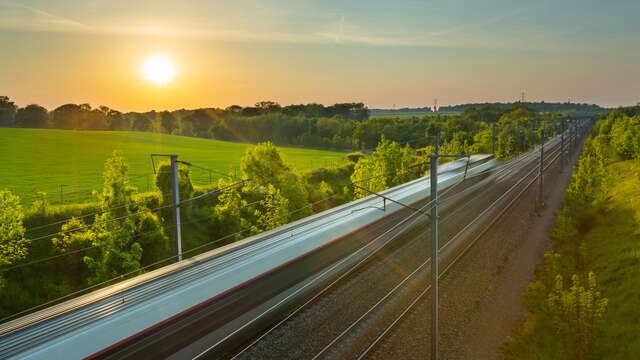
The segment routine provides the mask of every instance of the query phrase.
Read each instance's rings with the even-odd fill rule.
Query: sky
[[[179,1],[171,0],[0,0],[0,95],[8,96],[21,107],[35,102],[49,109],[68,103],[88,103],[94,106],[104,105],[123,111],[139,111],[205,107],[249,106],[260,100],[273,100],[282,104],[363,102],[371,108],[430,107],[437,98],[440,105],[475,102],[516,101],[524,91],[526,101],[595,103],[604,106],[632,105],[640,101],[640,1],[615,0],[610,2],[590,0],[486,1],[468,0],[435,1],[369,0],[334,1],[289,0]],[[166,84],[153,84],[142,75],[144,61],[159,54],[171,60],[175,67],[175,77]]]

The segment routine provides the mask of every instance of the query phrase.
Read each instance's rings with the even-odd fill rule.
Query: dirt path
[[[522,302],[522,294],[534,278],[535,266],[541,262],[545,252],[551,249],[550,231],[556,220],[555,212],[561,208],[563,194],[569,182],[571,166],[566,166],[564,172],[559,172],[559,166],[552,166],[546,178],[545,198],[546,206],[537,213],[534,209],[536,186],[532,187],[474,247],[441,282],[440,311],[440,359],[499,359],[503,357],[501,347],[510,337],[521,322],[525,312]],[[430,299],[422,302],[379,348],[372,357],[381,359],[392,357],[406,359],[428,359],[430,352]]]

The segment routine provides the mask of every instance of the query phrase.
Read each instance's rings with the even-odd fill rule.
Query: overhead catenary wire
[[[0,269],[0,272],[6,272],[20,268],[48,261],[54,259],[71,255],[92,249],[101,247],[98,245],[94,245],[83,248],[71,251],[66,251],[60,254],[55,255],[35,260],[25,263],[18,264],[7,268]],[[159,228],[153,230],[142,233],[133,234],[130,239],[134,239],[154,233],[162,230]],[[163,226],[164,230],[174,227],[174,225]]]
[[[359,360],[364,358],[369,355],[375,346],[387,335],[392,331],[395,327],[415,306],[424,296],[430,290],[431,286],[427,285],[413,300],[374,340],[358,357]],[[535,182],[535,177],[503,208],[498,215],[492,218],[491,223],[495,223],[522,194]],[[467,245],[465,249],[456,256],[453,261],[448,264],[440,275],[440,276],[444,276],[447,272],[462,256],[488,228],[486,228],[476,236],[475,236],[473,241]],[[497,200],[493,203],[495,204],[514,189],[525,179],[529,177],[536,169],[534,168],[532,172],[527,173],[522,179],[515,184]],[[551,161],[550,163],[545,166],[545,170],[553,164],[558,159],[559,155],[558,153]],[[484,213],[484,212],[470,222],[470,224],[478,220]],[[460,235],[466,228],[458,232]]]
[[[94,185],[81,188],[70,191],[63,193],[66,195],[71,195],[80,193],[85,192],[91,190],[98,190],[102,186],[107,186],[122,182],[140,178],[151,175],[152,174],[142,174],[136,175],[131,176],[121,179],[106,183],[95,183]],[[57,198],[59,196],[56,194],[48,194],[44,196],[35,196],[31,195],[30,197],[21,199],[25,200],[30,199],[31,202],[43,199]],[[69,184],[64,186],[70,186]]]
[[[202,358],[205,354],[218,346],[235,334],[258,320],[289,299],[313,284],[342,264],[374,245],[378,239],[391,233],[392,236],[380,245],[380,249],[393,240],[401,231],[394,232],[397,228],[417,215],[417,212],[411,212],[409,215],[357,250],[335,263],[301,287],[289,295],[244,324],[239,328],[205,350],[195,357],[195,359]],[[370,259],[376,252],[372,251],[344,273],[303,304],[299,306],[286,317],[276,324],[267,332],[256,339],[239,353],[233,359],[251,347],[270,332],[283,323],[296,313],[328,290],[345,277],[350,274],[362,264]],[[420,208],[423,211],[431,202]]]
[[[61,220],[50,223],[45,224],[27,228],[26,230],[27,232],[32,231],[51,226],[61,224],[67,222],[72,219],[82,219],[93,216],[102,214],[111,211],[123,208],[129,206],[133,206],[144,203],[150,200],[147,199],[143,199],[127,203],[120,203],[117,206],[108,208],[98,211],[87,214],[77,216],[73,216],[65,218]],[[160,193],[161,197],[170,194],[168,193]]]
[[[431,261],[431,257],[427,257],[424,261],[398,283],[372,306],[332,340],[313,357],[313,359],[317,359],[326,352],[352,329],[379,306],[408,281],[413,277],[417,275],[419,270],[425,266]],[[469,223],[441,248],[445,248],[450,244],[468,228],[503,199],[532,174],[536,171],[535,167],[527,173],[518,181],[513,185],[479,215]],[[414,306],[417,301],[416,299],[409,305],[409,309]],[[365,351],[365,353],[369,353],[373,345],[370,345]],[[425,289],[420,295],[420,297],[426,293],[430,287],[429,285],[426,291]],[[407,313],[407,309],[400,315],[403,316]],[[391,327],[396,325],[397,320],[392,323]],[[379,341],[380,337],[373,341],[375,342]],[[382,333],[386,334],[389,330],[386,330]],[[552,160],[552,164],[558,156]],[[363,354],[359,358],[363,358]],[[547,167],[551,165],[550,163]]]
[[[309,300],[292,311],[286,317],[262,334],[232,358],[234,359],[238,358],[238,356],[246,351],[283,323],[289,319],[296,313],[320,296],[335,284],[345,277],[361,264],[359,263],[348,270],[341,276],[333,282],[316,294]],[[229,336],[226,337],[200,354],[196,358],[201,357],[209,351],[223,343]],[[238,331],[254,322],[260,317],[263,316],[274,307],[268,309],[257,317],[244,324]],[[465,176],[464,178],[446,189],[440,196],[442,196],[450,191],[465,180]],[[420,209],[424,211],[427,207],[433,203],[433,199]],[[412,212],[409,217],[414,216],[418,212]],[[466,179],[479,175],[480,174],[475,174]],[[312,282],[319,278],[323,275],[320,275],[312,281]],[[500,170],[505,171],[506,167]],[[365,261],[369,258],[366,258],[361,261]],[[373,242],[368,243],[365,247]],[[310,285],[309,283],[304,286]],[[368,255],[372,256],[373,254]],[[281,301],[287,300],[285,299]]]
[[[151,212],[152,213],[163,209],[176,207],[174,204],[169,204],[151,209],[146,209],[130,214],[102,221],[97,222],[83,226],[58,232],[45,235],[31,239],[25,239],[20,242],[22,243],[30,243],[56,236],[59,236],[76,231],[85,230],[100,225],[122,220],[128,218]],[[182,200],[178,203],[178,206],[218,193],[228,188],[244,183],[244,180],[243,180],[215,190],[188,199]]]
[[[152,267],[175,259],[179,255],[175,254],[150,264],[127,273],[122,274],[111,279],[87,287],[61,297],[11,315],[0,320],[0,323],[19,317],[25,314],[33,312],[53,304],[75,296],[110,283],[117,280],[123,279],[133,274],[139,273]],[[251,230],[255,228],[275,221],[284,217],[292,215],[301,211],[307,208],[312,207],[322,202],[327,201],[339,195],[335,194],[328,197],[289,212],[280,216],[233,233],[183,252],[183,255],[191,253],[203,248],[225,240]],[[244,205],[243,208],[255,205],[264,201],[261,200]],[[241,181],[226,187],[234,186],[243,183]],[[197,198],[200,198],[208,194],[203,194]],[[189,201],[197,199],[195,198],[186,200]],[[88,249],[80,249],[82,250],[89,250]],[[185,224],[186,222],[180,223]]]
[[[102,286],[113,282],[119,280],[125,279],[131,275],[136,274],[149,269],[153,267],[170,261],[177,258],[178,254],[175,254],[139,268],[104,281],[79,290],[36,306],[24,310],[6,317],[0,320],[1,323],[11,320],[46,307],[53,304],[58,303],[64,300],[86,292],[90,290],[102,287]],[[241,208],[252,206],[261,201],[259,201],[248,204]],[[198,249],[195,248],[184,252],[183,254],[192,252]]]

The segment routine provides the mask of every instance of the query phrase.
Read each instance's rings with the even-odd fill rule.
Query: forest
[[[292,105],[284,106],[272,101],[260,101],[252,107],[230,106],[225,109],[214,108],[138,113],[123,113],[105,106],[93,108],[88,104],[66,104],[49,111],[43,107],[35,104],[19,108],[5,96],[0,96],[0,127],[48,128],[86,130],[127,130],[153,132],[240,142],[255,143],[269,141],[277,145],[290,145],[328,149],[359,150],[373,150],[383,136],[392,141],[413,146],[427,146],[427,141],[418,139],[429,129],[433,129],[437,122],[447,121],[446,132],[451,134],[465,131],[466,140],[471,141],[470,134],[475,132],[474,124],[482,122],[489,124],[497,122],[503,114],[516,107],[524,107],[539,113],[572,113],[575,108],[586,114],[604,110],[595,105],[547,103],[484,104],[462,105],[449,109],[457,113],[448,115],[436,114],[402,117],[396,116],[369,117],[371,112],[363,103],[347,103],[325,106],[320,104]]]
[[[550,103],[542,101],[540,102],[519,102],[503,103],[499,102],[493,103],[473,103],[448,106],[439,106],[436,112],[432,107],[410,108],[406,107],[397,109],[370,109],[371,117],[402,116],[423,115],[440,113],[442,114],[457,113],[469,108],[480,108],[490,106],[504,109],[519,105],[525,106],[540,112],[561,112],[575,116],[588,115],[594,115],[607,110],[595,104],[575,103],[568,102],[562,103]]]

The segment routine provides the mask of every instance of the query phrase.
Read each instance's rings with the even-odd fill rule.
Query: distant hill
[[[594,104],[566,103],[548,103],[543,101],[541,102],[531,102],[491,103],[473,103],[448,106],[441,106],[437,112],[433,112],[430,107],[414,108],[388,109],[370,109],[371,117],[396,116],[421,116],[431,114],[440,114],[457,113],[467,108],[479,108],[487,106],[493,106],[501,108],[507,108],[518,105],[523,105],[540,112],[566,112],[575,115],[584,115],[595,114],[601,112],[605,112],[609,110]]]

